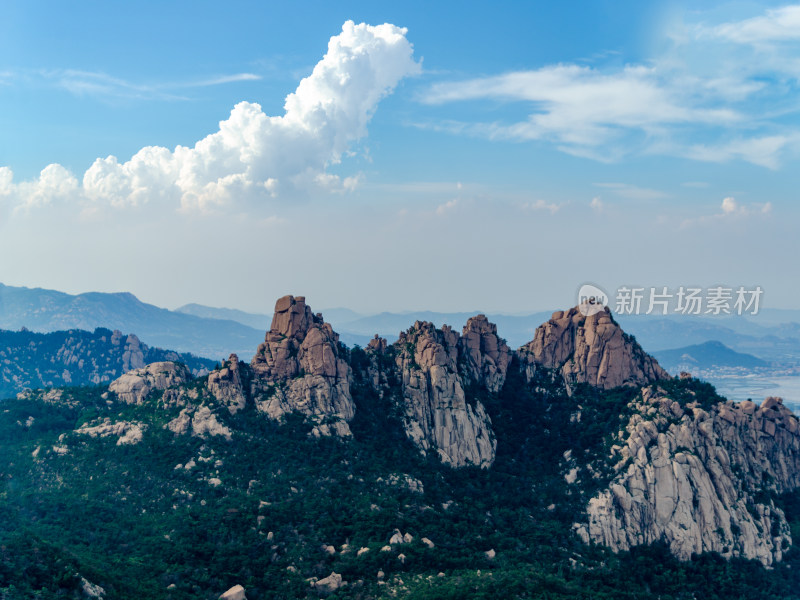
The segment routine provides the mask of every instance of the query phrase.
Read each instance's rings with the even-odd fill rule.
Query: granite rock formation
[[[567,311],[554,312],[552,318],[537,329],[533,340],[518,350],[521,362],[530,380],[539,366],[556,370],[562,375],[568,391],[572,390],[575,384],[586,383],[599,388],[608,389],[624,385],[641,387],[671,376],[660,367],[655,359],[645,353],[635,339],[624,333],[614,320],[608,309],[586,317],[575,307]]]
[[[678,558],[687,559],[694,553],[713,551],[728,557],[736,556],[759,560],[766,566],[780,560],[792,541],[784,514],[770,499],[769,492],[779,493],[800,487],[800,422],[777,398],[767,398],[760,407],[751,402],[720,402],[705,410],[695,402],[680,406],[655,385],[644,389],[641,397],[631,405],[635,412],[619,435],[619,444],[612,448],[616,474],[608,488],[590,500],[587,508],[588,522],[575,524],[581,538],[607,545],[616,551],[664,539]]]
[[[284,296],[277,301],[271,327],[257,351],[251,364],[254,373],[253,394],[258,409],[276,420],[293,411],[306,415],[313,424],[315,435],[350,435],[348,421],[354,417],[355,409],[350,390],[351,370],[340,349],[338,336],[320,314],[313,314],[304,297]]]
[[[511,352],[504,339],[498,337],[496,325],[488,321],[485,315],[481,314],[468,319],[458,343],[460,356],[462,357],[461,366],[462,374],[466,382],[473,382],[485,387],[491,392],[498,393],[505,382],[507,369],[511,359]]]
[[[480,402],[468,403],[465,396],[463,379],[459,373],[459,335],[446,325],[437,330],[432,323],[418,321],[408,331],[401,333],[394,345],[396,352],[395,358],[402,385],[404,422],[407,435],[423,452],[436,451],[444,463],[457,467],[468,465],[487,467],[494,461],[496,443],[488,414]],[[470,365],[470,375],[476,363],[481,366],[478,375],[482,378],[484,373],[482,355],[478,349],[478,362]],[[493,365],[491,381],[496,384],[496,369]],[[475,348],[463,343],[464,348]],[[474,336],[469,343],[474,345]]]
[[[213,371],[208,375],[207,387],[212,396],[221,404],[225,406],[232,415],[245,408],[247,400],[243,384],[239,361],[237,354],[231,354],[229,358],[220,368]]]
[[[118,400],[128,404],[141,404],[152,391],[161,391],[180,386],[192,378],[191,372],[183,365],[173,362],[165,361],[150,364],[145,367],[132,370],[124,374],[109,385],[109,391],[115,393]]]

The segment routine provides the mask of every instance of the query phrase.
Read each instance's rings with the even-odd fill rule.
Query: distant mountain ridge
[[[80,328],[91,331],[98,326],[134,332],[148,344],[220,359],[232,352],[249,359],[255,346],[262,341],[271,317],[266,314],[254,313],[228,308],[216,308],[194,303],[185,305],[173,311],[142,302],[130,293],[103,293],[95,292],[73,295],[51,290],[0,285],[0,328],[15,330],[22,327],[41,332]],[[800,311],[764,309],[757,317],[714,317],[698,316],[614,315],[619,322],[649,353],[675,349],[717,340],[737,352],[750,354],[770,362],[796,362],[800,352],[800,323],[785,321],[800,318]],[[365,315],[346,308],[329,308],[321,311],[326,320],[335,327],[343,344],[365,347],[376,333],[391,342],[415,320],[432,322],[437,326],[462,322],[479,311],[462,312],[408,311]],[[537,327],[551,317],[551,311],[539,311],[524,315],[485,314],[498,327],[498,333],[512,347],[518,347],[530,341]]]
[[[0,328],[18,330],[23,327],[36,332],[48,332],[75,329],[91,331],[98,327],[134,332],[141,340],[150,345],[217,359],[225,357],[232,351],[245,355],[263,339],[263,328],[255,329],[232,320],[211,319],[172,311],[142,302],[131,293],[106,293],[92,292],[74,295],[47,289],[6,286],[0,283]]]
[[[0,330],[0,399],[11,397],[26,388],[38,388],[106,384],[128,371],[154,362],[171,361],[184,363],[193,374],[202,374],[215,367],[215,361],[159,348],[153,348],[141,343],[137,336],[97,327],[93,332],[78,330],[37,333],[25,330],[19,331]]]
[[[760,367],[767,367],[768,363],[752,355],[734,351],[718,341],[713,340],[704,343],[676,349],[659,351],[653,353],[661,365],[670,372],[675,373],[680,370],[690,371],[708,369],[716,367],[739,367],[749,369]]]

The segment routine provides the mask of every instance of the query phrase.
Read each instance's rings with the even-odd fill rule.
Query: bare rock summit
[[[288,296],[281,297],[276,303],[271,328],[266,334],[264,343],[260,344],[251,364],[254,374],[253,393],[258,409],[276,420],[291,412],[305,414],[314,425],[314,434],[347,436],[351,434],[347,422],[354,417],[355,407],[350,391],[351,370],[340,347],[339,338],[329,323],[325,323],[321,314],[314,314],[306,304],[303,296]]]
[[[608,309],[586,317],[575,306],[567,311],[556,311],[550,320],[537,328],[533,340],[518,350],[519,356],[528,378],[532,378],[537,368],[543,367],[560,371],[569,392],[576,383],[586,383],[604,390],[620,386],[645,386],[670,376],[657,362],[654,358],[645,353],[634,338],[625,334],[613,318]]]

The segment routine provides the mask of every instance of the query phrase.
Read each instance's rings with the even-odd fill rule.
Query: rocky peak
[[[322,324],[323,320],[321,314],[314,315],[309,306],[306,305],[304,296],[295,296],[287,295],[277,300],[270,330],[267,334],[267,341],[278,341],[285,337],[289,337],[301,340],[305,337],[309,329],[316,324]]]
[[[375,334],[374,338],[369,341],[365,349],[366,351],[375,352],[379,354],[385,353],[388,346],[386,339],[381,337],[377,334]]]
[[[485,315],[481,314],[474,317],[469,318],[463,329],[459,344],[460,355],[463,357],[462,368],[465,379],[470,380],[484,386],[492,392],[497,392],[502,388],[505,378],[508,365],[511,359],[511,352],[505,341],[497,336],[497,326],[490,322]]]
[[[236,354],[231,354],[228,360],[224,362],[220,368],[209,373],[207,383],[207,387],[210,393],[221,403],[226,406],[230,413],[234,414],[245,407],[246,403],[246,398],[243,387],[242,379],[238,357]]]
[[[350,392],[351,369],[341,352],[338,335],[319,313],[315,315],[307,305],[303,296],[284,296],[277,301],[270,331],[266,333],[264,343],[260,344],[251,364],[255,377],[252,389],[258,408],[273,418],[279,419],[288,412],[301,412],[315,422],[315,433],[349,435],[349,428],[346,422],[353,417],[355,408]]]
[[[644,352],[635,339],[625,334],[613,318],[608,308],[595,314],[584,316],[576,306],[568,310],[553,313],[552,318],[537,329],[533,340],[519,349],[520,359],[528,377],[532,377],[538,366],[559,370],[565,381],[568,391],[575,383],[587,383],[605,390],[623,385],[644,386],[671,376],[660,367],[655,359]]]
[[[496,443],[488,415],[480,402],[467,403],[462,379],[458,371],[459,335],[447,326],[437,329],[432,323],[418,321],[407,331],[401,333],[396,344],[396,364],[400,374],[403,396],[404,423],[407,435],[424,452],[433,451],[438,453],[442,461],[453,466],[475,465],[487,468],[494,460]]]

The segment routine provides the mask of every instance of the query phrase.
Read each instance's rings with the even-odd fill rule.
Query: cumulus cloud
[[[152,201],[173,201],[185,209],[209,210],[237,199],[255,200],[317,189],[344,191],[357,185],[358,176],[342,179],[326,171],[329,166],[339,163],[350,145],[367,134],[367,126],[381,99],[392,92],[402,78],[420,72],[420,66],[413,58],[413,47],[406,38],[407,30],[390,24],[373,26],[347,21],[340,33],[330,39],[326,53],[312,71],[285,100],[283,116],[268,116],[257,103],[240,102],[219,125],[219,130],[198,141],[193,147],[177,146],[174,150],[153,146],[143,148],[128,161],[120,161],[115,155],[97,159],[84,174],[81,184],[61,166],[49,165],[38,180],[14,184],[8,169],[0,178],[0,193],[15,196],[24,205],[44,204],[58,197],[78,193],[90,201],[117,206],[133,206]]]

